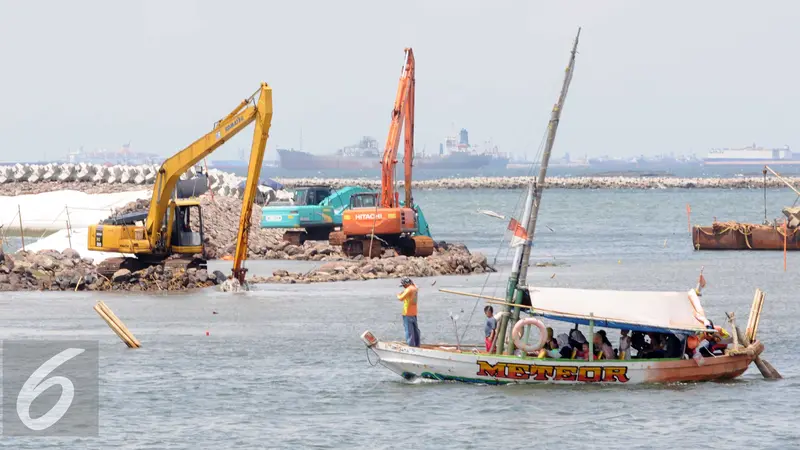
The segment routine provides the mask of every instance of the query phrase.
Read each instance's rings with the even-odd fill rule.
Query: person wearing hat
[[[412,347],[419,347],[420,343],[420,334],[417,322],[417,299],[418,289],[410,278],[405,277],[401,279],[401,285],[404,289],[401,293],[397,294],[397,299],[403,302],[403,321],[405,332],[405,336],[407,344]]]

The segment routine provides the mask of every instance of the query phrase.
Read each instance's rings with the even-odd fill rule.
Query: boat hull
[[[783,250],[785,242],[787,250],[800,250],[800,233],[795,229],[789,229],[786,238],[782,229],[776,226],[733,223],[726,223],[709,226],[694,226],[692,233],[693,247],[697,250]]]
[[[380,157],[345,156],[337,155],[315,155],[307,152],[292,150],[278,149],[281,168],[289,170],[312,170],[335,169],[362,170],[380,170],[381,164]],[[477,169],[498,164],[505,168],[507,159],[493,159],[491,155],[483,155],[458,152],[442,156],[414,157],[414,167],[418,169],[435,169],[450,170]]]
[[[704,358],[700,361],[692,359],[686,360],[673,359],[661,360],[579,360],[524,358],[482,353],[476,348],[456,350],[455,346],[441,345],[425,345],[421,347],[410,347],[404,343],[378,341],[367,345],[378,355],[380,364],[407,379],[423,378],[436,380],[486,384],[632,384],[704,381],[731,379],[743,374],[755,357],[763,351],[763,346],[759,341],[753,344],[740,354]]]

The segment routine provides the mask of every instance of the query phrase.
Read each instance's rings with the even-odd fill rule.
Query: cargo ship
[[[800,164],[800,157],[793,155],[788,145],[781,148],[775,148],[771,149],[757,146],[755,143],[751,146],[742,148],[728,148],[712,149],[703,160],[703,165],[793,165]]]
[[[311,170],[334,169],[361,170],[379,170],[383,152],[375,138],[364,136],[359,143],[339,149],[335,153],[327,155],[315,155],[308,152],[291,149],[277,149],[281,168],[289,170]],[[459,139],[453,136],[447,138],[444,145],[440,144],[439,154],[427,154],[423,151],[415,154],[414,166],[419,169],[447,169],[451,170],[478,169],[486,167],[505,167],[508,162],[508,157],[499,152],[496,146],[489,150],[481,151],[469,145],[467,129],[462,129],[459,135]]]

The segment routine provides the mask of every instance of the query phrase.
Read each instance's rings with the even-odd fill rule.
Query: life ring
[[[533,353],[543,348],[546,342],[547,336],[547,332],[546,328],[542,322],[535,318],[525,318],[516,323],[512,331],[512,335],[514,343],[517,347],[528,353]],[[539,342],[533,346],[524,344],[521,340],[523,333],[523,328],[528,325],[535,325],[539,330]]]

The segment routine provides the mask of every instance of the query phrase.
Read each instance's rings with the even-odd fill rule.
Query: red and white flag
[[[699,277],[698,284],[700,287],[701,288],[705,288],[706,284],[706,281],[702,273],[702,271]]]
[[[511,247],[514,247],[524,245],[528,237],[526,230],[517,220],[512,218],[508,226],[508,230],[512,231],[513,233],[511,240]]]

